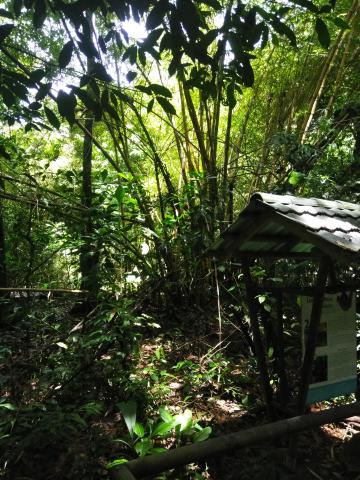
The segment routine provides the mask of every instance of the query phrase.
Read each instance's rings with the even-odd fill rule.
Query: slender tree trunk
[[[3,202],[0,198],[0,288],[7,288],[7,277],[5,253],[6,252],[5,247],[5,230],[4,213],[4,209]],[[4,181],[0,179],[0,190],[4,192],[5,188]]]
[[[81,288],[89,291],[90,297],[94,298],[99,288],[99,254],[95,240],[95,228],[93,220],[92,208],[93,204],[92,179],[92,163],[93,135],[94,117],[92,112],[87,111],[84,124],[85,130],[83,142],[82,175],[82,205],[87,209],[84,217],[83,228],[81,237],[82,243],[80,254]],[[87,74],[90,73],[94,62],[94,58],[87,58]],[[87,13],[87,19],[91,29],[91,14]]]
[[[7,277],[6,264],[5,251],[6,253],[5,246],[5,231],[4,212],[4,208],[3,201],[0,197],[0,288],[7,288]],[[3,301],[4,294],[0,294],[0,326],[2,325],[4,320],[6,316],[5,310],[6,306]],[[0,190],[2,193],[5,189],[5,185],[4,181],[0,178]]]

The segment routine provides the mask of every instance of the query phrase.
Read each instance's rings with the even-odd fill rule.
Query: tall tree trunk
[[[6,270],[5,249],[5,230],[4,215],[4,211],[3,200],[0,199],[0,287],[5,288],[7,287],[7,274]],[[0,191],[4,191],[5,189],[4,181],[0,178]]]
[[[89,291],[90,297],[94,298],[99,288],[99,252],[95,240],[95,229],[92,211],[93,200],[92,183],[92,158],[94,117],[92,112],[87,111],[84,124],[85,130],[83,144],[82,173],[82,205],[86,208],[87,212],[84,218],[82,233],[81,237],[82,243],[80,254],[81,288]],[[89,75],[94,64],[94,58],[87,58],[87,74]],[[87,18],[91,29],[91,14],[88,13]]]
[[[0,288],[7,288],[7,274],[6,270],[5,247],[5,231],[4,212],[3,199],[0,198]],[[0,295],[0,326],[3,322],[5,317],[5,304],[3,304],[2,299],[3,295]],[[5,188],[4,180],[0,179],[0,192],[4,192]]]

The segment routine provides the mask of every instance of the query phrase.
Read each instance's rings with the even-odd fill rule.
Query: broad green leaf
[[[10,154],[7,152],[3,145],[0,145],[0,156],[3,156],[5,159],[10,160],[11,158]]]
[[[0,17],[8,18],[9,19],[13,19],[13,17],[12,13],[2,8],[0,8]]]
[[[95,63],[91,71],[91,75],[98,79],[108,83],[112,81],[112,77],[107,73],[105,68],[102,64],[98,63]]]
[[[211,427],[208,426],[208,427],[203,428],[198,432],[194,435],[193,441],[196,443],[204,441],[208,439],[212,431]]]
[[[298,185],[304,177],[304,174],[300,172],[294,171],[293,170],[290,174],[288,181],[289,183],[290,184],[294,186]]]
[[[150,113],[152,111],[154,103],[154,99],[151,99],[147,106],[147,112]]]
[[[134,433],[140,438],[144,437],[145,432],[144,427],[141,423],[137,422],[136,421],[134,428]]]
[[[106,466],[106,468],[110,469],[116,466],[121,465],[128,462],[128,460],[126,459],[116,459],[116,460],[109,462]]]
[[[333,23],[340,28],[344,30],[350,29],[350,27],[348,23],[346,21],[339,17],[336,17],[332,19]]]
[[[49,122],[54,128],[59,129],[61,124],[59,120],[52,110],[45,106],[44,109],[46,117]]]
[[[161,407],[160,406],[159,411],[160,416],[164,422],[174,422],[174,417],[165,407]]]
[[[66,67],[70,62],[72,57],[74,46],[73,41],[70,40],[70,41],[65,44],[61,50],[59,54],[58,60],[59,68],[61,69]]]
[[[52,85],[52,83],[48,83],[44,84],[41,84],[39,88],[37,94],[36,92],[35,98],[37,101],[42,100],[48,95],[51,89]]]
[[[157,96],[156,99],[166,113],[173,115],[176,115],[176,111],[174,107],[166,98]]]
[[[46,72],[42,69],[36,69],[30,73],[29,79],[31,83],[35,83],[40,82],[43,77],[45,76]]]
[[[0,26],[0,44],[2,44],[5,39],[9,36],[14,27],[14,25],[12,24],[5,24]]]
[[[91,58],[99,58],[99,54],[90,36],[82,34],[81,35],[81,40],[78,44],[79,49],[84,53],[86,57]]]
[[[274,349],[273,347],[269,347],[268,352],[268,357],[271,358],[272,358],[274,353]]]
[[[57,97],[56,101],[60,115],[66,118],[71,125],[75,122],[75,110],[77,102],[74,93],[68,94],[62,90],[60,90]]]
[[[228,105],[230,109],[233,109],[236,105],[237,102],[236,99],[234,91],[234,85],[232,84],[227,85],[226,94],[227,105]]]
[[[122,204],[123,200],[125,196],[125,190],[123,186],[121,185],[119,185],[116,189],[114,195],[119,204]]]
[[[162,436],[170,432],[171,430],[174,426],[174,422],[173,420],[169,422],[161,422],[155,426],[154,430],[152,432],[152,436]]]
[[[266,300],[266,296],[262,295],[260,295],[257,297],[260,304],[264,303]]]
[[[11,90],[4,86],[2,88],[0,85],[0,91],[3,98],[3,100],[6,106],[10,108],[10,107],[16,103],[16,98],[14,94],[13,94]]]
[[[98,41],[101,51],[105,54],[107,53],[107,49],[106,44],[104,39],[100,34],[98,37]]]
[[[101,110],[99,105],[89,94],[86,90],[83,90],[77,87],[73,89],[73,90],[76,95],[82,102],[86,108],[94,112],[94,113],[98,113],[100,109],[100,118],[101,116]]]
[[[168,2],[163,0],[159,0],[161,1],[156,2],[154,7],[149,14],[147,19],[146,22],[146,26],[147,30],[153,30],[161,24],[164,18],[169,6]]]
[[[13,0],[13,8],[15,16],[18,17],[21,13],[21,11],[23,0]]]
[[[271,22],[271,23],[273,27],[276,32],[287,37],[290,42],[291,45],[296,48],[297,46],[296,37],[294,33],[289,26],[284,23],[279,21],[280,20],[276,20]]]
[[[58,342],[55,344],[61,348],[66,349],[68,349],[68,345],[63,342]]]
[[[243,81],[244,85],[247,87],[252,87],[254,83],[254,73],[252,67],[250,63],[250,60],[244,59],[242,63],[243,63],[242,73]]]
[[[170,90],[162,85],[156,84],[150,84],[149,87],[154,94],[156,95],[160,95],[165,97],[172,98],[172,94]]]
[[[91,78],[87,75],[83,75],[80,79],[79,86],[81,87],[86,86],[89,82]]]
[[[121,402],[117,404],[123,416],[130,435],[133,436],[135,424],[136,424],[136,417],[137,405],[135,401],[131,400],[130,400],[126,402]]]
[[[34,110],[39,110],[42,106],[42,104],[41,103],[36,101],[37,102],[33,102],[28,105],[29,109]]]
[[[152,447],[152,443],[150,439],[148,438],[143,438],[145,439],[141,439],[135,446],[135,450],[138,454],[141,457],[145,456],[151,451]]]
[[[13,404],[9,403],[0,403],[0,408],[4,408],[8,410],[15,411],[16,409],[16,408]]]
[[[188,409],[186,409],[183,413],[176,415],[175,419],[175,423],[180,426],[180,431],[183,432],[190,428],[192,424],[192,411]]]
[[[44,0],[35,0],[35,6],[33,18],[33,24],[35,28],[40,28],[43,24],[46,18],[47,14],[47,8],[46,1]]]
[[[135,88],[140,91],[142,92],[150,95],[152,92],[150,87],[138,84],[139,85],[135,85]]]
[[[328,49],[328,48],[330,44],[330,35],[327,26],[324,21],[320,18],[317,18],[316,21],[315,27],[317,34],[319,42],[323,48]]]
[[[221,10],[221,3],[216,0],[202,0],[201,4],[202,3],[206,4],[204,5],[209,5],[209,7],[211,7],[215,10]]]
[[[129,83],[130,83],[136,78],[137,74],[137,72],[131,71],[130,71],[126,74],[126,78]]]
[[[167,451],[167,449],[163,447],[152,447],[149,451],[149,453],[154,454],[159,454]]]
[[[292,0],[292,3],[296,3],[295,4],[305,8],[313,13],[317,14],[319,11],[318,7],[311,1],[309,0]]]

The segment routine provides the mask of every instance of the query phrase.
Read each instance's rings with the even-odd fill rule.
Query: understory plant
[[[210,426],[203,427],[193,418],[193,414],[191,410],[187,409],[174,415],[165,407],[160,407],[158,411],[159,418],[148,418],[143,422],[137,422],[137,404],[133,401],[123,402],[118,404],[129,434],[114,441],[125,446],[129,451],[141,457],[151,454],[157,454],[166,451],[165,445],[171,444],[171,446],[177,447],[190,442],[195,443],[206,440],[210,435],[212,430]],[[108,464],[108,469],[127,462],[128,458],[123,454],[122,458],[117,458]]]

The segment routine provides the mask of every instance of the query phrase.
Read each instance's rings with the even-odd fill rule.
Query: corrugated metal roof
[[[346,261],[352,260],[357,262],[360,258],[360,205],[339,201],[331,201],[322,199],[297,197],[289,195],[277,195],[258,192],[252,196],[248,205],[240,214],[236,222],[223,232],[211,250],[217,256],[224,258],[241,255],[272,256],[321,255],[325,254]]]

